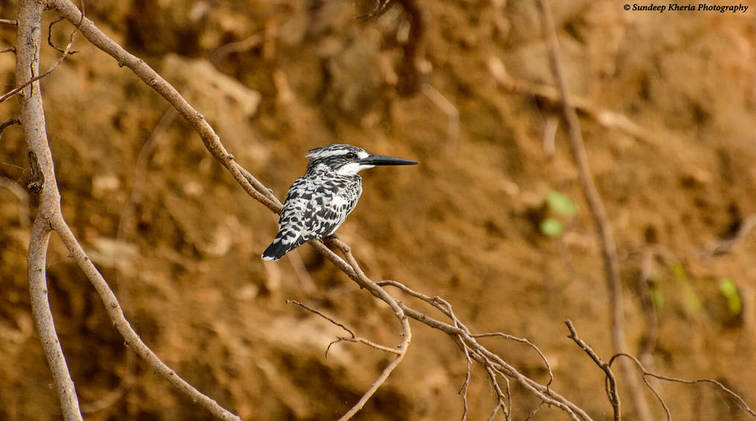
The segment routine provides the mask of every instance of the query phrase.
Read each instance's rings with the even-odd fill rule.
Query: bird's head
[[[332,171],[340,175],[356,175],[359,171],[381,165],[415,165],[419,162],[404,159],[381,155],[371,154],[359,147],[343,144],[332,144],[310,150],[305,156],[310,158],[308,165],[308,171],[321,169]]]

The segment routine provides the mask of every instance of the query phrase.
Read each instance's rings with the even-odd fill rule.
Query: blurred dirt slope
[[[281,197],[304,168],[307,149],[329,143],[352,143],[374,152],[420,160],[420,167],[375,169],[364,173],[366,195],[340,232],[374,279],[400,279],[416,289],[448,298],[472,328],[526,336],[543,348],[555,368],[556,387],[599,419],[610,416],[599,370],[568,341],[562,321],[568,317],[603,357],[609,354],[607,310],[600,256],[560,126],[553,158],[543,148],[543,130],[558,109],[551,102],[498,88],[489,65],[499,59],[511,78],[550,84],[537,13],[529,2],[421,2],[424,34],[417,62],[427,87],[411,93],[403,50],[411,33],[408,17],[397,4],[378,20],[363,22],[353,18],[372,4],[314,0],[309,2],[134,0],[87,2],[88,14],[98,25],[162,72],[209,119],[235,157]],[[275,233],[276,218],[242,192],[205,151],[199,139],[161,99],[124,68],[80,39],[74,47],[80,51],[43,81],[49,135],[57,167],[65,215],[118,294],[134,327],[162,358],[203,391],[248,420],[334,420],[371,384],[387,357],[356,345],[337,344],[325,360],[323,351],[339,330],[283,302],[294,297],[323,309],[377,342],[393,344],[399,331],[386,308],[377,304],[305,246],[298,252],[311,279],[290,258],[265,266],[258,257]],[[650,134],[641,138],[607,128],[584,114],[582,122],[593,172],[612,219],[622,261],[629,343],[640,350],[646,322],[641,303],[649,293],[639,280],[644,254],[655,248],[668,256],[650,266],[659,330],[653,367],[671,376],[717,378],[756,403],[756,268],[754,235],[747,236],[728,254],[711,257],[701,251],[734,233],[756,207],[756,22],[753,15],[623,13],[620,2],[553,2],[571,90],[599,108],[622,113]],[[210,418],[127,354],[94,293],[55,239],[49,257],[50,292],[56,321],[87,420],[177,420]],[[0,190],[0,420],[57,420],[58,404],[31,320],[25,270],[28,220],[19,220],[19,201],[7,189]],[[366,420],[458,420],[462,404],[456,393],[464,378],[464,359],[446,337],[417,326],[413,346],[404,363],[358,418]],[[732,403],[705,386],[662,386],[677,419],[744,419]],[[0,176],[24,184],[28,165],[20,129],[7,128],[0,142]],[[542,235],[537,227],[547,214],[544,201],[551,190],[568,195],[580,206],[576,217],[562,219],[568,230],[557,240]],[[470,419],[483,419],[493,405],[484,373],[474,372]],[[501,343],[502,355],[532,375],[546,380],[537,357],[519,346]],[[722,278],[735,280],[743,306],[739,314],[732,313],[718,287]],[[515,419],[522,419],[538,402],[515,388]],[[0,80],[7,91],[14,83],[12,54],[1,54]],[[18,112],[14,100],[0,105],[3,121]],[[14,44],[12,27],[0,30],[1,47]],[[60,24],[53,38],[64,45],[70,26]],[[1,17],[14,18],[15,2],[3,2]],[[535,419],[561,418],[555,410],[542,408]],[[45,47],[43,63],[53,63],[55,52]]]

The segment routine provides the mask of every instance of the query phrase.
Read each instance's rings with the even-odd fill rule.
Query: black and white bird
[[[419,162],[393,157],[371,154],[359,147],[343,144],[333,144],[310,150],[305,156],[310,158],[305,175],[297,179],[289,190],[280,214],[278,234],[262,255],[263,260],[278,260],[288,252],[309,240],[324,238],[332,235],[354,209],[362,193],[362,179],[358,174],[361,170],[380,165],[413,165]]]

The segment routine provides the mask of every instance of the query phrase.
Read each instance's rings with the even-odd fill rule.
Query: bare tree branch
[[[565,323],[570,333],[568,337],[574,341],[594,362],[597,366],[603,370],[606,376],[606,392],[613,409],[614,421],[621,421],[621,405],[619,396],[617,390],[617,385],[615,376],[611,369],[610,364],[605,363],[595,352],[589,345],[579,338],[573,323],[568,319]]]
[[[6,128],[15,124],[21,125],[21,121],[18,119],[14,118],[6,121],[1,124],[0,125],[0,139],[2,138],[2,134]],[[13,50],[15,51],[15,47]]]
[[[19,93],[26,87],[35,82],[51,74],[68,56],[72,54],[71,49],[77,31],[73,30],[69,38],[69,42],[60,58],[46,71],[38,76],[34,76],[17,87],[0,97],[0,103],[1,103]],[[38,65],[35,69],[34,73],[38,73]],[[39,49],[39,45],[37,45],[37,49]],[[83,20],[83,13],[81,16]],[[51,23],[50,27],[52,27]]]
[[[353,330],[316,309],[310,307],[296,300],[286,300],[286,304],[294,304],[305,310],[314,314],[326,320],[332,324],[342,329],[348,333],[351,337],[337,337],[337,339],[328,344],[325,353],[326,359],[331,346],[343,341],[357,343],[361,343],[374,348],[378,350],[399,355],[400,351],[374,342],[363,338],[356,335]]]
[[[548,47],[550,67],[560,95],[563,115],[567,125],[570,150],[577,169],[582,190],[597,229],[598,239],[602,253],[605,275],[609,297],[611,341],[616,352],[626,352],[627,347],[625,338],[621,280],[615,242],[612,234],[611,223],[592,177],[577,115],[571,103],[559,55],[560,51],[555,26],[547,0],[538,0],[537,4],[541,11],[542,25]],[[640,385],[632,373],[631,367],[624,363],[621,367],[624,373],[638,417],[642,421],[651,421],[651,415]]]
[[[341,420],[351,419],[366,403],[403,359],[412,337],[408,317],[449,334],[453,340],[467,350],[470,358],[493,372],[515,380],[547,404],[559,408],[576,421],[590,421],[591,417],[576,405],[554,391],[547,385],[543,385],[522,374],[499,356],[483,346],[457,318],[448,302],[438,297],[431,298],[404,287],[403,291],[422,299],[435,307],[451,320],[451,324],[433,318],[404,304],[393,297],[378,283],[367,277],[352,254],[349,246],[337,239],[331,239],[326,242],[342,253],[343,259],[321,241],[315,239],[309,243],[362,288],[390,306],[401,325],[401,343],[395,348],[398,352],[376,380],[353,407],[345,413]],[[281,203],[270,190],[236,162],[223,145],[218,136],[200,113],[191,106],[174,87],[167,82],[142,60],[126,51],[103,33],[89,20],[85,18],[79,27],[82,34],[92,43],[116,59],[120,65],[128,67],[146,83],[173,105],[176,109],[200,135],[207,149],[231,174],[247,193],[274,212],[281,210]],[[75,6],[68,0],[49,0],[49,4],[70,21],[78,19],[80,15]],[[84,269],[91,270],[83,254],[79,254],[76,244],[70,244],[76,240],[66,233],[69,248],[73,246],[77,260]],[[501,396],[507,396],[502,390]]]
[[[82,22],[78,27],[81,32],[91,43],[117,60],[119,66],[126,66],[148,85],[167,100],[191,126],[200,136],[206,147],[211,153],[232,175],[248,194],[275,212],[279,211],[280,207],[268,197],[254,188],[244,177],[234,161],[234,157],[225,149],[218,136],[201,113],[194,109],[178,91],[141,59],[128,52],[94,25],[90,19],[83,17]],[[78,22],[82,16],[78,8],[70,0],[49,0],[48,5],[54,8],[63,16],[71,22]]]
[[[98,293],[112,322],[125,341],[126,345],[139,355],[157,374],[166,379],[181,392],[210,411],[217,419],[241,421],[239,417],[233,414],[222,407],[214,400],[203,394],[182,378],[173,370],[161,361],[157,356],[141,339],[124,316],[123,311],[115,295],[83,249],[59,212],[53,216],[51,221],[52,227],[58,234],[74,260]]]
[[[52,30],[54,25],[64,20],[65,18],[61,16],[54,20],[49,23],[48,30],[48,36],[47,41],[49,46],[50,46],[57,51],[65,55],[74,55],[79,51],[73,50],[67,53],[65,49],[61,49],[54,45],[52,41]]]
[[[17,49],[17,77],[21,84],[17,89],[19,93],[28,86],[32,86],[28,94],[24,94],[21,117],[30,154],[33,169],[37,167],[43,180],[40,205],[30,240],[29,257],[29,272],[35,322],[55,381],[65,420],[82,420],[77,398],[55,330],[46,295],[44,262],[51,229],[57,232],[103,300],[110,317],[131,348],[139,354],[159,373],[168,379],[179,389],[195,401],[199,402],[221,420],[241,420],[195,389],[159,360],[131,328],[111,290],[76,240],[62,216],[60,205],[60,196],[57,186],[52,158],[45,132],[44,114],[38,80],[31,76],[38,70],[41,35],[41,15],[44,5],[34,0],[23,0],[19,6],[19,17]],[[84,16],[77,14],[73,22],[81,22]],[[73,39],[73,32],[66,50],[70,50]]]
[[[668,421],[672,420],[671,412],[661,396],[652,386],[645,377],[650,377],[670,382],[686,384],[708,383],[714,385],[726,394],[732,399],[736,401],[739,406],[752,417],[756,418],[756,413],[745,401],[742,397],[716,380],[712,379],[700,379],[690,380],[660,375],[656,374],[647,370],[643,364],[635,357],[626,353],[617,353],[609,360],[608,365],[611,366],[615,360],[621,357],[628,359],[634,363],[642,375],[642,379],[646,385],[652,392],[660,403],[664,410]]]
[[[46,257],[50,236],[49,217],[54,214],[59,198],[57,186],[53,184],[47,189],[42,191],[42,200],[31,233],[28,254],[28,268],[32,313],[46,359],[51,370],[64,420],[69,421],[82,420],[77,396],[57,334],[48,300],[46,273]],[[34,80],[33,75],[39,68],[39,48],[41,40],[41,17],[44,6],[35,0],[20,0],[18,16],[16,78],[23,87],[31,85],[31,89],[21,102],[21,119],[27,144],[30,150],[36,150],[40,159],[44,161],[44,168],[48,173],[50,180],[54,180],[52,157],[47,146],[43,106],[39,83]]]

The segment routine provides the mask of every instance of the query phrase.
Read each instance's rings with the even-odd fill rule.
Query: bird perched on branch
[[[342,144],[333,144],[310,150],[305,156],[310,158],[305,175],[297,179],[289,190],[280,214],[278,234],[262,255],[263,260],[277,260],[291,250],[312,239],[324,238],[332,235],[356,206],[362,192],[362,180],[359,171],[381,165],[415,165],[419,162],[404,159],[372,154],[358,147]]]

